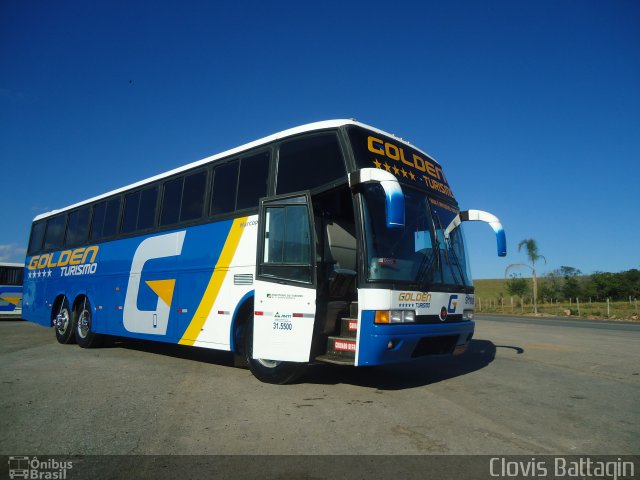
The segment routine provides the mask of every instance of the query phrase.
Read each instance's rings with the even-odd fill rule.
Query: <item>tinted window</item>
[[[186,221],[201,218],[204,204],[204,196],[206,187],[207,171],[202,171],[190,175],[185,178],[182,199],[182,203],[180,215],[180,221]]]
[[[134,192],[136,193],[129,194],[125,196],[125,204],[122,223],[121,228],[121,233],[129,233],[135,231],[136,227],[140,198],[140,192]]]
[[[64,239],[64,235],[66,220],[66,214],[55,217],[48,220],[46,229],[44,247],[46,249],[58,249],[62,247]]]
[[[214,169],[214,177],[212,189],[210,212],[211,215],[231,212],[235,210],[235,202],[237,185],[238,167],[238,162],[236,161],[228,164],[219,166]]]
[[[336,134],[330,133],[286,142],[280,146],[278,165],[277,194],[281,194],[314,188],[346,176],[346,171],[341,151]]]
[[[104,201],[97,204],[94,207],[93,219],[91,231],[91,240],[95,241],[113,236],[117,231],[120,207],[120,197],[108,201]]]
[[[264,153],[241,159],[240,164],[240,175],[239,179],[236,209],[240,210],[246,208],[257,207],[259,198],[266,196],[267,191],[269,168],[269,151]]]
[[[32,229],[31,236],[29,244],[29,253],[35,252],[41,249],[43,241],[46,223],[44,222],[41,222],[33,224]]]
[[[103,238],[107,238],[116,235],[117,231],[120,211],[121,197],[107,201],[107,206],[106,211],[103,232]]]
[[[121,232],[126,233],[148,229],[153,227],[155,218],[155,211],[157,195],[157,187],[153,186],[144,190],[130,194],[125,196],[125,206],[121,228]]]
[[[65,244],[68,246],[74,246],[79,245],[87,241],[89,231],[90,207],[87,206],[70,213],[67,227],[67,231]]]
[[[106,209],[106,202],[102,202],[97,204],[93,208],[93,215],[91,231],[91,240],[96,240],[101,238],[104,225],[104,221]]]
[[[183,178],[181,177],[176,179],[166,182],[164,186],[164,194],[162,208],[162,212],[160,224],[164,226],[179,222],[180,205],[182,193],[183,182]]]
[[[155,222],[155,215],[157,199],[158,188],[156,185],[141,192],[140,203],[137,224],[137,230],[144,230],[153,227]]]

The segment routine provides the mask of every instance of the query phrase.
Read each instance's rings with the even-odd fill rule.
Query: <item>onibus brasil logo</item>
[[[50,480],[63,480],[67,479],[67,472],[73,468],[73,462],[64,460],[48,459],[41,460],[36,457],[31,458],[27,456],[10,456],[8,461],[9,467],[9,478],[13,480],[19,478],[27,479]]]

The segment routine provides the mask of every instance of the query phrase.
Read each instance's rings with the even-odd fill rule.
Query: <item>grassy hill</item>
[[[506,279],[480,279],[478,280],[474,280],[475,291],[476,295],[482,298],[498,298],[502,295],[504,298],[509,296],[507,292],[505,287]]]
[[[539,299],[538,312],[544,315],[598,319],[621,319],[639,321],[639,311],[638,300],[610,302],[593,302],[588,298],[583,298],[577,303],[575,298],[570,301],[560,302],[556,300],[552,303],[545,303],[544,299]],[[524,298],[524,306],[520,303],[521,299],[514,297],[513,304],[505,286],[507,279],[480,279],[474,281],[476,300],[476,311],[486,313],[529,314],[533,313],[533,306],[530,298]]]

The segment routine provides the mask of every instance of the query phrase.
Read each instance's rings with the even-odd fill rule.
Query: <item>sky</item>
[[[0,261],[22,261],[33,217],[300,124],[335,118],[353,118],[409,140],[440,162],[461,208],[487,210],[500,218],[507,233],[508,256],[498,258],[492,229],[478,222],[465,225],[474,278],[504,278],[507,265],[527,261],[517,243],[533,237],[548,262],[537,267],[539,275],[567,264],[587,274],[597,271],[617,272],[640,267],[640,2],[635,0],[523,1],[300,1],[58,1],[0,0],[0,158],[3,207],[0,231]]]

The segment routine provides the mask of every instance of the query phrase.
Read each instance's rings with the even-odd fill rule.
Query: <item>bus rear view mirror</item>
[[[447,239],[451,232],[457,228],[463,221],[482,221],[488,223],[492,228],[496,234],[497,246],[497,254],[502,257],[506,256],[506,236],[502,224],[496,216],[487,212],[479,210],[469,210],[465,211],[461,211],[451,222],[447,227],[444,234]]]
[[[353,188],[360,184],[373,183],[379,183],[385,192],[386,220],[386,224],[387,228],[403,228],[405,224],[405,210],[404,197],[401,186],[394,175],[386,171],[374,168],[364,168],[349,174],[349,186]]]

